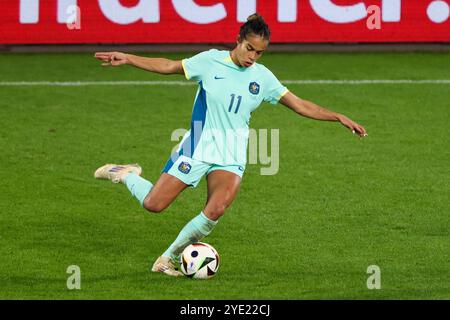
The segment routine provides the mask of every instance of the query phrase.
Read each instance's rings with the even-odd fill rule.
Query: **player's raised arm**
[[[341,114],[331,111],[309,101],[301,99],[292,93],[288,91],[280,100],[279,102],[284,105],[291,109],[295,112],[305,117],[317,120],[330,121],[338,121],[353,132],[361,137],[367,136],[367,133],[364,127],[358,124],[347,117]]]
[[[97,52],[94,57],[102,61],[103,61],[102,66],[118,66],[122,65],[127,64],[143,69],[147,71],[153,72],[161,74],[184,74],[181,60],[177,61],[164,58],[150,58],[133,55],[120,52]]]

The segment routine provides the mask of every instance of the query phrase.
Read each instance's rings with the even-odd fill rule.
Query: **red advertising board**
[[[1,0],[0,21],[0,44],[55,44],[104,43],[227,43],[235,41],[240,25],[245,21],[247,16],[256,11],[263,15],[272,30],[272,43],[289,43],[384,42],[450,42],[450,0],[193,0]]]

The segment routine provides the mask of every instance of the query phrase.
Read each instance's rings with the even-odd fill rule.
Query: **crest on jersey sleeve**
[[[256,82],[251,82],[249,85],[249,89],[250,93],[251,93],[255,95],[257,95],[259,93],[260,89],[260,85]]]

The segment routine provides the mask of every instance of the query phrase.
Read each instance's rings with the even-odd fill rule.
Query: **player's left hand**
[[[348,118],[344,116],[341,116],[339,119],[340,122],[349,129],[351,130],[353,134],[357,134],[361,137],[360,138],[366,137],[368,135],[364,127],[360,125]]]

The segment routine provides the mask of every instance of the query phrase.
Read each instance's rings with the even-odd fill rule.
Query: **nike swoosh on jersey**
[[[214,79],[225,79],[225,77],[221,77],[215,76]]]

